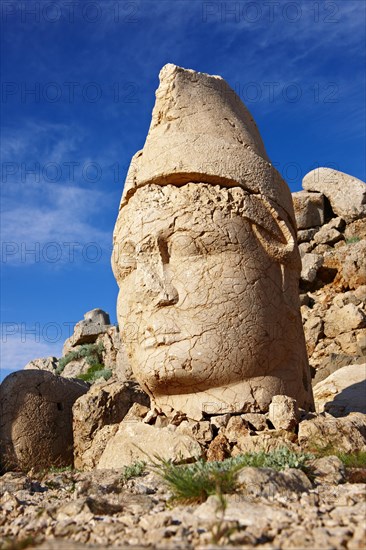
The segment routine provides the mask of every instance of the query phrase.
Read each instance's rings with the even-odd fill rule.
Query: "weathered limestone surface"
[[[197,460],[202,456],[202,450],[200,444],[191,436],[173,431],[166,428],[159,428],[130,419],[126,419],[120,423],[117,433],[109,440],[97,466],[98,469],[121,468],[139,460],[149,461],[154,460],[155,455],[159,455],[162,459],[171,460],[177,462]]]
[[[104,332],[106,332],[110,324],[109,314],[98,308],[96,308],[84,314],[84,319],[75,324],[74,332],[69,339],[65,341],[63,352],[64,355],[70,351],[76,346],[89,343],[94,343],[98,335]]]
[[[273,395],[287,395],[297,400],[300,407],[313,408],[312,393],[299,307],[298,286],[301,265],[296,240],[295,221],[291,195],[285,183],[268,161],[260,136],[251,115],[223,79],[168,65],[162,69],[149,133],[143,150],[133,158],[125,186],[114,234],[113,268],[120,290],[117,309],[120,328],[134,375],[159,409],[168,412],[173,409],[186,413],[189,418],[200,420],[204,412],[211,414],[230,412],[258,412],[267,410]]]
[[[24,370],[28,370],[32,369],[39,370],[44,370],[49,372],[54,373],[57,367],[58,363],[58,361],[56,357],[51,356],[49,357],[33,359],[25,365]]]
[[[97,453],[95,447],[92,453],[89,449],[93,446],[94,440],[102,428],[108,425],[118,425],[126,415],[133,403],[139,403],[145,405],[149,405],[149,400],[147,395],[133,382],[123,384],[115,381],[107,381],[107,382],[93,386],[88,393],[82,396],[74,403],[73,408],[74,460],[75,467],[81,470],[91,470],[97,463],[104,449],[99,441]],[[105,446],[107,442],[106,432],[104,432]]]
[[[325,411],[337,417],[348,415],[351,412],[360,412],[366,414],[366,363],[362,364],[355,364],[344,366],[314,386],[314,396],[317,412],[321,412]]]
[[[298,230],[313,228],[324,224],[324,196],[319,193],[312,193],[304,191],[300,191],[292,194],[297,226]]]
[[[303,178],[303,188],[308,191],[315,191],[324,194],[328,199],[335,214],[342,217],[345,221],[349,222],[361,218],[366,217],[366,186],[364,182],[352,176],[330,168],[321,167],[310,172]]]
[[[81,380],[71,380],[57,376],[43,370],[24,370],[10,374],[2,383],[0,387],[0,440],[2,469],[23,469],[27,471],[33,468],[38,469],[54,466],[68,466],[73,464],[72,407],[77,398],[87,392],[89,385]]]

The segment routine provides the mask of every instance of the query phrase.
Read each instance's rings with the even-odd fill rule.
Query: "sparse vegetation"
[[[346,242],[346,244],[353,244],[358,242],[362,239],[361,238],[357,236],[352,236],[354,237],[350,237],[345,240]]]
[[[84,358],[91,367],[98,365],[100,367],[102,360],[102,352],[104,351],[104,347],[102,343],[97,344],[85,344],[80,346],[75,350],[68,353],[63,357],[59,359],[58,366],[55,372],[59,375],[62,373],[67,364],[68,364],[72,361],[79,360]],[[102,365],[102,366],[104,370],[104,366]]]
[[[141,476],[145,471],[146,467],[146,463],[143,461],[136,461],[130,465],[123,468],[123,471],[121,477],[121,481],[125,482],[132,478]]]
[[[49,468],[48,473],[52,473],[50,474],[57,473],[71,472],[73,471],[73,467],[71,465],[69,466],[59,467],[55,467],[53,466]]]
[[[110,369],[106,369],[103,364],[97,364],[93,365],[88,369],[86,373],[78,374],[77,378],[87,382],[92,383],[102,377],[107,380],[112,376],[112,372]]]
[[[366,453],[365,451],[361,451],[357,453],[346,454],[348,453],[338,452],[336,455],[343,463],[346,467],[353,468],[366,468]]]
[[[272,468],[278,470],[283,470],[287,468],[297,468],[306,470],[306,462],[314,456],[306,453],[296,453],[284,447],[270,452],[247,453],[219,462],[207,462],[200,460],[190,465],[176,465],[169,461],[156,457],[153,468],[167,483],[172,493],[172,500],[186,503],[193,502],[203,502],[209,495],[231,493],[236,489],[236,474],[243,468],[247,466]]]

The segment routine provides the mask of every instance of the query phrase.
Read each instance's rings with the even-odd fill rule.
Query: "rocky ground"
[[[365,484],[349,482],[340,463],[329,458],[323,459],[322,474],[311,481],[299,470],[289,470],[284,481],[282,473],[263,469],[245,468],[241,475],[241,488],[231,495],[225,496],[225,511],[216,496],[211,496],[203,503],[179,505],[169,504],[170,492],[156,473],[149,472],[127,481],[123,476],[123,470],[49,473],[42,476],[7,473],[2,478],[0,529],[3,549],[30,548],[49,549],[108,548],[211,548],[218,546],[248,548],[326,548],[365,549]],[[354,469],[347,473],[349,481],[358,480]]]

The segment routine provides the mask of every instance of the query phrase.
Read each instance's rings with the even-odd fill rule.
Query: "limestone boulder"
[[[313,387],[314,397],[316,409],[318,413],[325,411],[337,417],[345,416],[352,412],[358,412],[366,414],[366,363],[362,364],[355,364],[344,366]]]
[[[316,345],[322,336],[323,334],[323,329],[324,323],[322,318],[314,315],[310,317],[305,321],[304,326],[304,330],[308,353],[311,354],[314,350]]]
[[[345,468],[341,460],[336,456],[325,456],[311,460],[308,464],[309,470],[310,468],[312,474],[315,478],[316,483],[337,484],[344,482],[345,478]]]
[[[324,196],[320,193],[311,193],[304,191],[301,191],[292,193],[293,202],[297,226],[298,229],[307,229],[320,226],[324,224]]]
[[[366,217],[366,186],[364,182],[352,176],[330,168],[321,167],[310,172],[303,178],[303,188],[307,191],[318,192],[324,194],[328,199],[335,214],[342,217],[347,223],[362,218]]]
[[[262,431],[267,429],[268,428],[265,415],[258,413],[246,413],[240,416],[247,423],[248,423],[249,428],[250,428],[256,431]]]
[[[322,413],[314,418],[302,421],[299,425],[298,439],[301,449],[312,452],[316,452],[322,449],[333,449],[337,452],[353,453],[355,452],[366,451],[366,415],[361,413],[350,413],[347,417],[336,418],[326,413]]]
[[[358,287],[366,284],[366,239],[360,241],[351,243],[342,248],[342,249],[338,254],[341,275],[344,282],[350,289],[357,289]]]
[[[249,433],[248,423],[239,416],[232,416],[229,421],[223,432],[229,443],[236,443],[240,437],[248,435]]]
[[[101,469],[121,468],[128,465],[138,460],[148,462],[154,461],[156,456],[169,460],[180,463],[199,459],[203,453],[201,446],[194,438],[188,435],[182,434],[168,428],[157,428],[151,425],[134,421],[127,420],[121,422],[115,435],[109,440],[96,468]]]
[[[43,370],[23,370],[10,374],[3,382],[0,387],[0,440],[2,469],[18,469],[27,471],[33,468],[38,470],[42,468],[68,466],[73,464],[72,406],[77,399],[88,391],[90,385],[80,380],[73,380],[60,377]]]
[[[315,227],[317,228],[311,228],[302,230],[298,230],[297,235],[298,243],[310,243],[316,233],[319,229],[319,227]]]
[[[107,444],[107,434],[112,435],[113,431],[104,430],[103,437],[98,437],[98,443],[93,445],[99,431],[106,426],[119,424],[124,418],[134,403],[138,403],[145,406],[149,406],[149,398],[134,382],[124,383],[111,380],[91,387],[89,392],[79,398],[73,406],[73,429],[75,445],[74,450],[74,459],[75,467],[81,470],[90,470],[97,464],[104,449],[102,443]]]
[[[337,229],[335,227],[331,227],[330,224],[327,224],[322,226],[318,232],[314,236],[314,242],[317,244],[322,244],[333,245],[344,238],[343,237],[342,233]]]
[[[366,326],[366,316],[362,308],[351,303],[349,303],[342,307],[331,306],[324,316],[324,332],[326,336],[332,338],[337,336],[340,334],[357,329],[360,329]]]
[[[285,447],[291,450],[296,450],[297,437],[295,433],[287,430],[268,430],[260,432],[256,435],[244,435],[239,437],[236,444],[233,448],[232,452],[233,456],[244,453],[261,452],[269,452],[274,450],[278,450]]]
[[[268,468],[264,468],[244,467],[238,474],[236,479],[239,492],[244,495],[254,497],[274,497],[279,494],[289,496],[293,493],[301,493],[306,492],[312,489],[312,484],[304,472],[298,469],[290,468],[284,471],[278,471]]]
[[[366,238],[366,218],[356,220],[352,223],[348,223],[344,231],[344,236],[347,241],[352,241],[356,242]]]
[[[300,419],[300,415],[296,400],[284,395],[278,395],[273,397],[269,409],[268,417],[275,429],[280,430],[292,431],[297,425]]]
[[[81,345],[95,342],[99,334],[106,332],[110,324],[109,314],[98,308],[96,308],[84,314],[84,319],[75,324],[74,331],[70,338],[65,341],[63,351],[63,355],[65,355],[75,347]]]
[[[318,270],[323,264],[323,258],[321,255],[312,253],[305,253],[302,257],[302,264],[301,277],[302,281],[310,283],[314,282],[316,278]]]
[[[58,364],[58,360],[56,357],[50,356],[51,357],[33,359],[28,363],[25,365],[24,370],[34,369],[37,370],[44,370],[50,372],[54,374],[57,368]]]

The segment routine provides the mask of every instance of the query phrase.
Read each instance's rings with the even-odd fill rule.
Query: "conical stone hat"
[[[159,73],[160,84],[156,92],[156,100],[149,132],[142,150],[137,152],[132,159],[125,184],[120,207],[125,205],[136,189],[151,183],[162,185],[181,185],[191,182],[211,183],[229,187],[239,186],[248,192],[269,199],[286,212],[293,227],[295,223],[291,194],[287,185],[269,161],[261,138],[253,117],[237,95],[221,77],[184,69],[172,64],[166,64]]]

